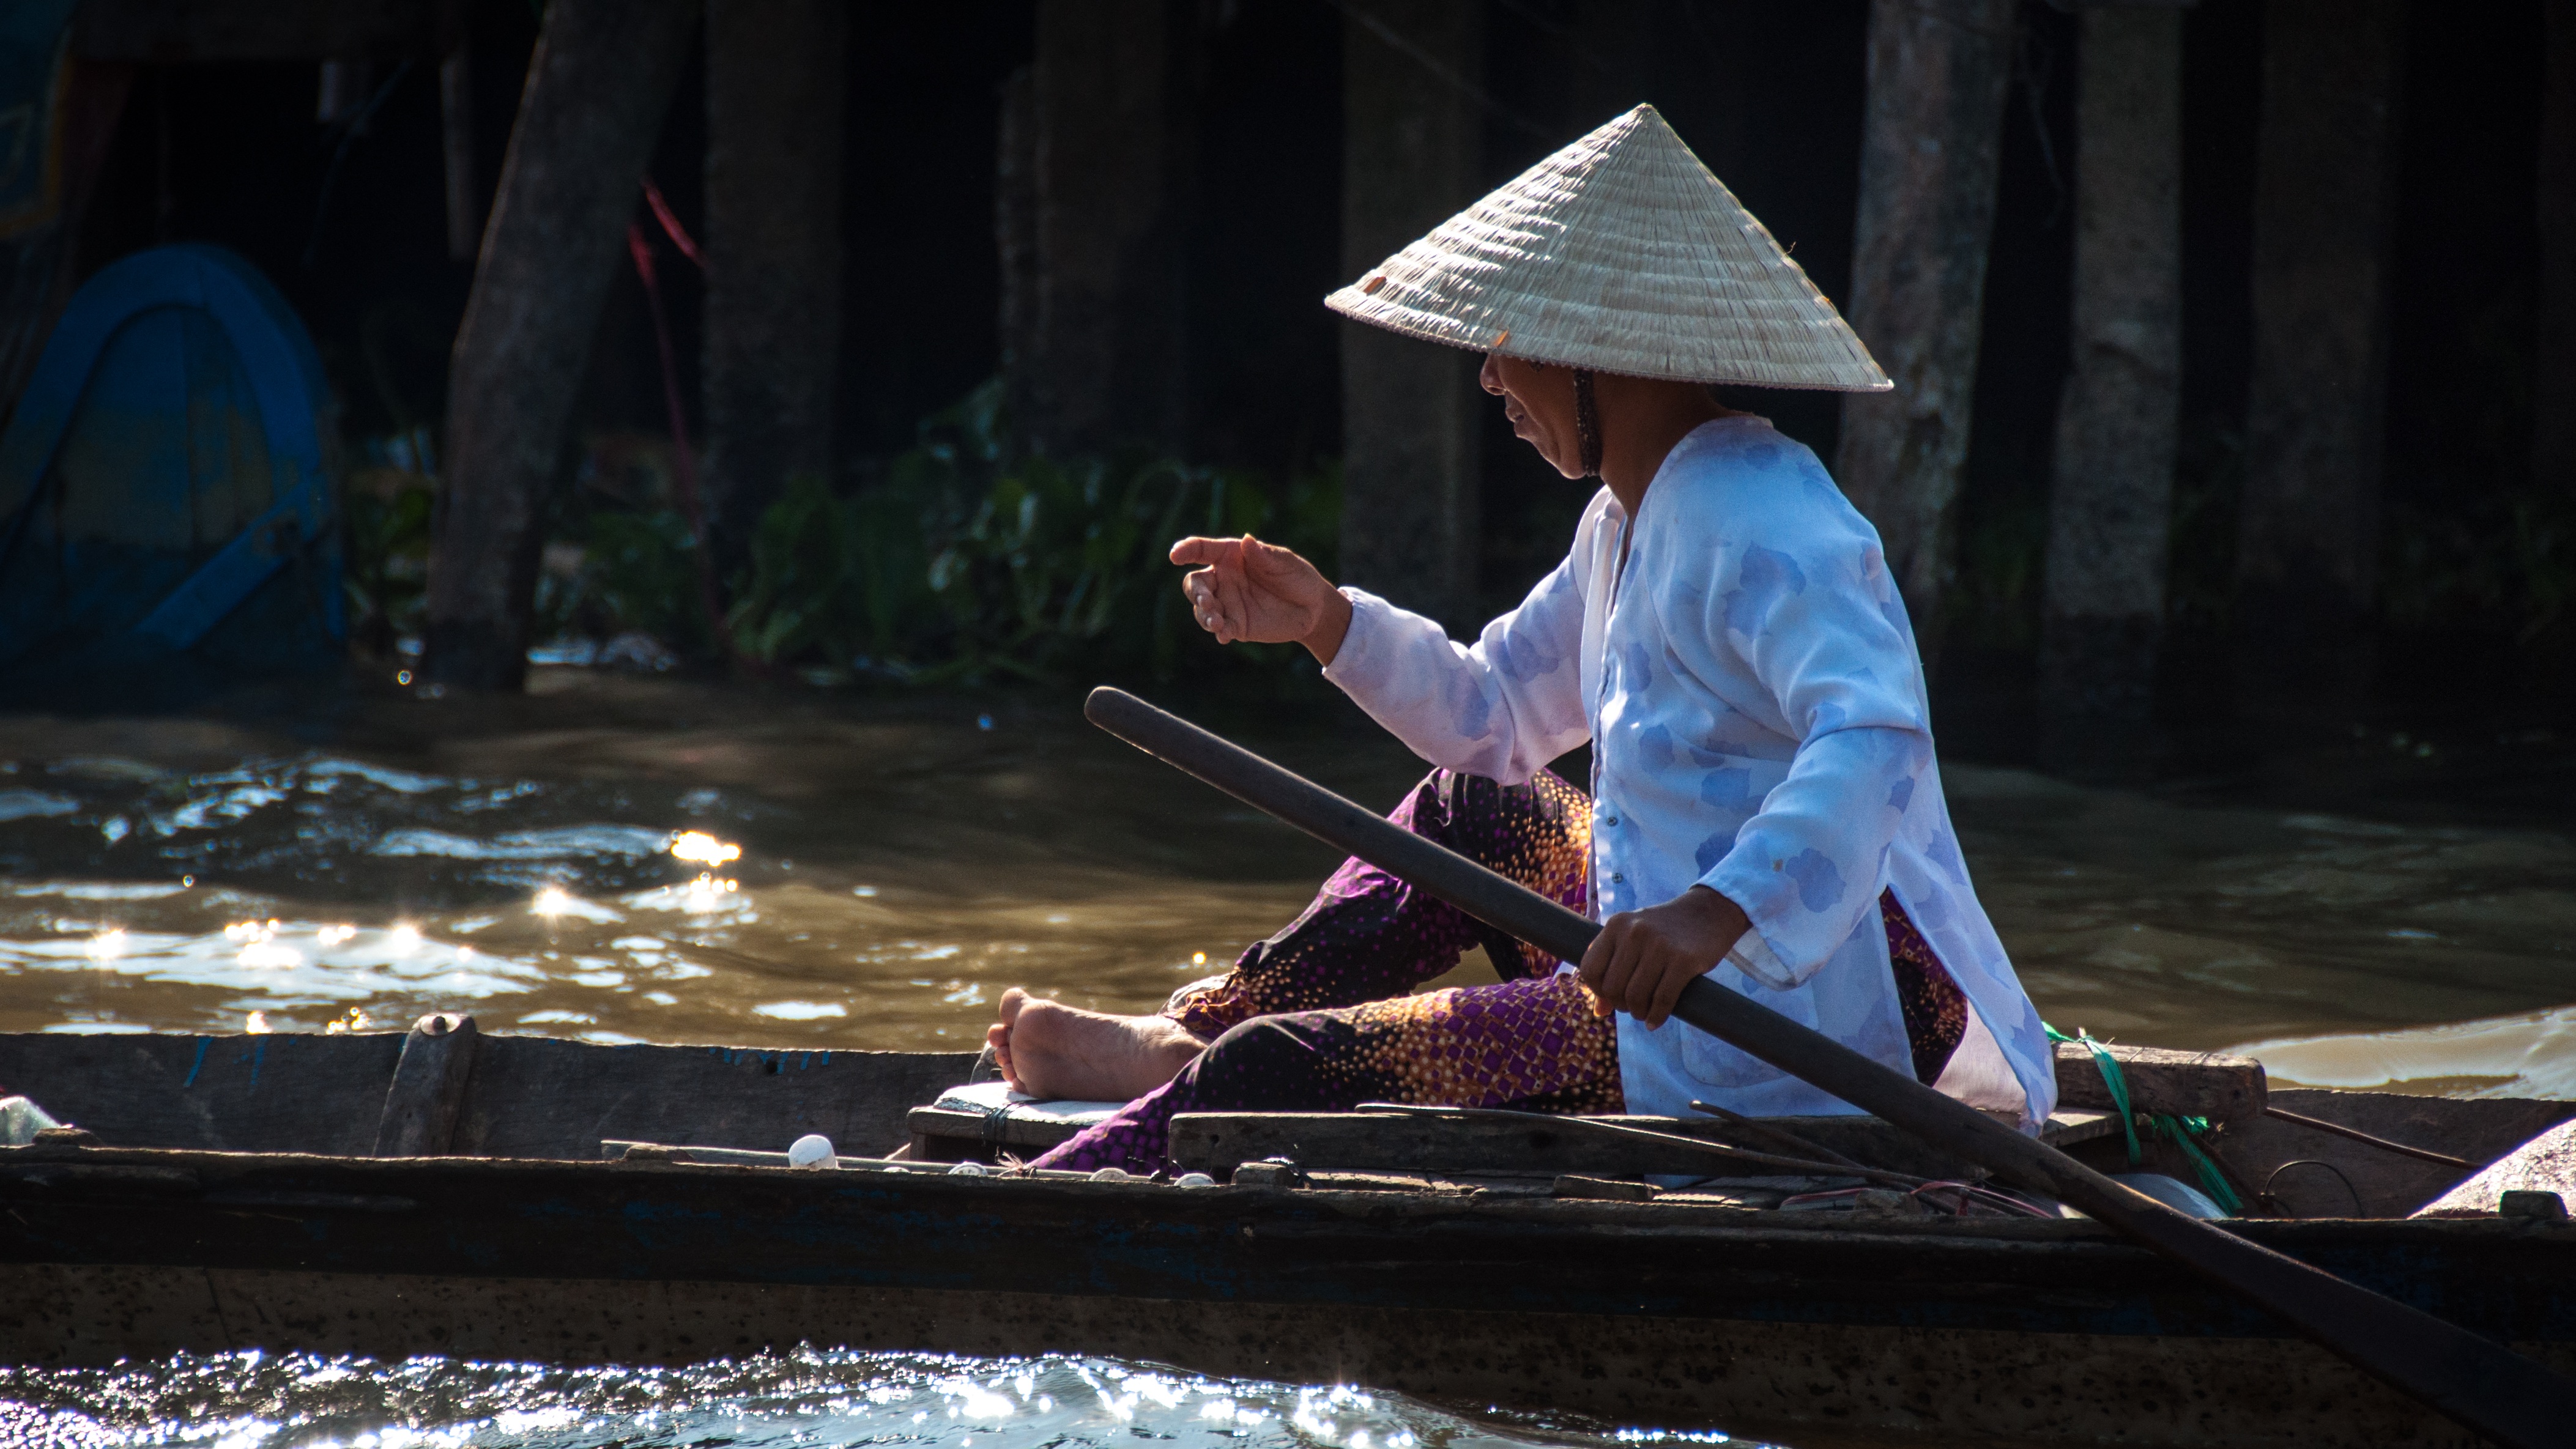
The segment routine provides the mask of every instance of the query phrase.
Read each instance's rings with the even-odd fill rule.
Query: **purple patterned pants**
[[[1175,1114],[1202,1111],[1337,1111],[1375,1100],[1575,1113],[1622,1112],[1614,1021],[1594,1015],[1590,994],[1552,958],[1354,858],[1342,866],[1295,922],[1247,950],[1224,979],[1176,999],[1165,1013],[1211,1045],[1171,1081],[1035,1160],[1033,1167],[1081,1170],[1112,1166],[1147,1174],[1167,1168],[1168,1123]],[[1551,772],[1516,787],[1440,769],[1416,786],[1389,818],[1581,913],[1586,907],[1590,800]],[[1881,899],[1919,1074],[1928,1082],[1957,1042],[1965,1012],[1955,987],[1889,896]],[[1407,994],[1453,968],[1465,950],[1482,945],[1504,979],[1495,984]]]
[[[1369,1099],[1482,1106],[1515,1103],[1559,1111],[1618,1112],[1622,1106],[1612,1022],[1592,1015],[1589,996],[1555,961],[1365,863],[1351,859],[1288,928],[1248,949],[1220,983],[1179,998],[1165,1013],[1212,1045],[1172,1081],[1036,1160],[1037,1167],[1080,1169],[1116,1166],[1148,1174],[1166,1166],[1167,1124],[1174,1113],[1219,1110],[1345,1110]],[[1517,788],[1438,770],[1409,793],[1390,818],[1580,912],[1585,906],[1589,801],[1552,773]],[[1481,944],[1508,978],[1496,984],[1410,995],[1411,989],[1452,969],[1465,949]]]

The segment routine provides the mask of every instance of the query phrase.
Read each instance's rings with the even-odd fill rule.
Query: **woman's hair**
[[[1579,458],[1583,477],[1598,477],[1602,458],[1602,440],[1595,389],[1595,374],[1591,369],[1575,368],[1572,372],[1576,406],[1575,417]],[[1541,370],[1550,369],[1554,364],[1532,360],[1531,367]]]
[[[1576,427],[1580,461],[1584,477],[1599,477],[1602,456],[1602,442],[1594,383],[1594,373],[1588,369],[1574,369],[1573,376],[1576,404]]]

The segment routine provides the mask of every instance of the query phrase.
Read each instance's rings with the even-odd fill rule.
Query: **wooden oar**
[[[1675,1017],[2020,1186],[2048,1194],[2257,1303],[2355,1366],[2512,1449],[2565,1445],[2576,1418],[2576,1386],[2494,1342],[2158,1203],[1975,1110],[1703,977],[1685,987]],[[1596,923],[1237,746],[1117,689],[1094,689],[1084,711],[1094,724],[1220,790],[1373,865],[1562,960],[1579,961],[1599,929]]]

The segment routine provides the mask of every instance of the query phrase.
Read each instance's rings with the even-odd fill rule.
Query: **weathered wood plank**
[[[31,1097],[59,1119],[87,1127],[109,1145],[249,1152],[309,1152],[367,1156],[373,1149],[382,1107],[404,1039],[400,1034],[114,1035],[0,1033],[0,1082]]]
[[[634,1362],[692,1360],[796,1342],[975,1353],[1123,1352],[1199,1365],[1193,1353],[1272,1355],[1207,1368],[1302,1379],[1323,1371],[1427,1394],[1502,1399],[1492,1380],[1443,1376],[1519,1344],[1612,1377],[1586,1391],[1625,1414],[1703,1413],[1743,1429],[1771,1373],[1804,1385],[1859,1359],[1903,1385],[1872,1399],[1930,1442],[2050,1439],[2112,1397],[2139,1421],[2119,1434],[2086,1417],[2082,1433],[2134,1443],[2456,1443],[2456,1437],[2316,1437],[2312,1423],[2346,1424],[2334,1395],[2377,1392],[2355,1377],[2303,1382],[2315,1400],[2285,1406],[2283,1366],[2308,1351],[2260,1311],[2085,1222],[1851,1219],[1687,1205],[1211,1188],[642,1164],[226,1157],[105,1150],[66,1156],[0,1151],[0,1361],[61,1362],[254,1347]],[[2576,1356],[2576,1228],[2485,1222],[2243,1225],[2245,1235],[2562,1363]],[[1955,1358],[1882,1362],[1879,1350],[1956,1341]],[[1326,1334],[1374,1323],[1361,1351],[1336,1360]],[[2054,1392],[2005,1422],[1968,1411],[2039,1392]],[[1832,1378],[1838,1435],[1865,1385]],[[1205,1344],[1120,1337],[1192,1323]],[[2022,1377],[2072,1360],[2092,1365],[2082,1379]],[[1708,1374],[1653,1369],[1679,1361],[1710,1364]]]
[[[1692,1176],[1762,1174],[1779,1169],[1744,1166],[1718,1154],[1586,1130],[1578,1125],[1372,1114],[1186,1113],[1171,1119],[1171,1153],[1182,1167],[1223,1177],[1245,1162],[1284,1156],[1306,1167],[1443,1173],[1482,1172]],[[1955,1177],[1971,1171],[1966,1163],[1930,1148],[1878,1119],[1857,1117],[1764,1119],[1772,1125],[1871,1167],[1928,1177]],[[1780,1155],[1793,1155],[1784,1147],[1735,1138],[1724,1125],[1695,1120],[1629,1116],[1604,1120]]]
[[[2279,1173],[2273,1189],[2287,1207],[2303,1216],[2355,1214],[2374,1217],[2397,1217],[2409,1214],[2473,1174],[2459,1169],[2409,1158],[2273,1118],[2259,1117],[2231,1124],[2219,1140],[2226,1158],[2258,1188]],[[2460,1100],[2381,1093],[2289,1088],[2272,1095],[2283,1108],[2399,1142],[2486,1164],[2575,1115],[2576,1102],[2546,1102],[2516,1099]],[[2278,1171],[2294,1160],[2332,1163],[2337,1172],[2311,1167]]]
[[[2120,1065],[2134,1110],[2230,1121],[2259,1114],[2266,1102],[2266,1075],[2260,1062],[2247,1058],[2145,1047],[2109,1045],[2105,1048]],[[2108,1086],[2090,1050],[2080,1043],[2060,1043],[2056,1050],[2056,1072],[2061,1106],[2094,1111],[2110,1111],[2115,1107]]]
[[[906,1110],[969,1078],[973,1054],[778,1050],[644,1045],[609,1046],[537,1037],[485,1037],[457,1134],[456,1151],[494,1156],[594,1159],[604,1138],[781,1151],[807,1132],[830,1137],[838,1151],[854,1156],[886,1153],[907,1142]]]
[[[1041,1152],[1075,1136],[1082,1128],[1070,1123],[1034,1121],[1010,1117],[992,1118],[983,1113],[935,1107],[914,1107],[907,1116],[907,1126],[914,1139],[917,1155],[927,1145],[936,1160],[960,1160],[965,1156],[987,1156],[976,1149],[990,1147]]]
[[[374,1147],[375,1156],[446,1155],[451,1149],[480,1038],[474,1018],[468,1015],[434,1013],[421,1018],[408,1033],[385,1097]]]
[[[489,1156],[595,1158],[602,1137],[781,1150],[803,1133],[820,1132],[852,1155],[887,1152],[906,1140],[905,1110],[968,1078],[975,1058],[964,1053],[766,1051],[712,1046],[607,1046],[548,1038],[482,1035],[448,1151]],[[0,1084],[25,1092],[59,1118],[89,1128],[110,1146],[371,1156],[405,1042],[404,1035],[109,1036],[0,1033]]]
[[[1028,1157],[1068,1140],[1082,1129],[1077,1125],[1010,1118],[988,1119],[985,1114],[934,1107],[914,1108],[907,1116],[915,1158],[926,1161],[992,1160],[1005,1151]],[[1859,1140],[1875,1151],[1942,1166],[1941,1176],[1965,1170],[1965,1164],[1911,1153],[1898,1133],[1873,1119],[1833,1118],[1825,1119],[1785,1119],[1768,1125],[1798,1128],[1824,1122],[1822,1133],[1801,1133],[1816,1142]],[[2052,1118],[2045,1139],[2063,1146],[2116,1132],[2116,1120],[2098,1113],[2070,1112]],[[1480,1168],[1459,1169],[1540,1173],[1554,1170],[1524,1165],[1510,1144],[1520,1140],[1507,1131],[1499,1135],[1507,1154]],[[1680,1173],[1707,1170],[1701,1154],[1678,1148],[1675,1152],[1697,1165],[1669,1169]],[[1621,1119],[1625,1123],[1670,1131],[1674,1119]],[[1783,1146],[1744,1140],[1742,1144],[1788,1156],[1798,1155]],[[1631,1161],[1604,1142],[1600,1161]],[[1677,1124],[1706,1136],[1711,1124],[1695,1119]],[[1663,1162],[1666,1152],[1650,1148],[1634,1162]],[[1637,1173],[1667,1171],[1662,1167],[1638,1165],[1620,1169]],[[1485,1148],[1462,1144],[1457,1151],[1470,1158]],[[1304,1114],[1241,1114],[1247,1118],[1300,1117]],[[1373,1115],[1353,1121],[1379,1122],[1387,1119]],[[1437,1171],[1442,1169],[1405,1167],[1405,1171]]]

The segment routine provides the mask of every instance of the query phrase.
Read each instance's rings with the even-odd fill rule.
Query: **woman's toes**
[[[1005,1082],[1015,1090],[1021,1090],[1010,1047],[1011,1027],[997,1024],[987,1029],[987,1043],[993,1053],[995,1067]]]

